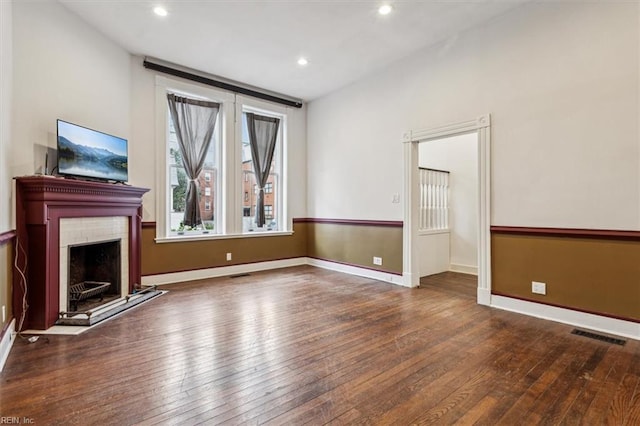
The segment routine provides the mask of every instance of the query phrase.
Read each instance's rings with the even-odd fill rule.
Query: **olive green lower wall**
[[[158,243],[155,242],[156,232],[155,227],[144,226],[142,232],[142,275],[151,275],[211,268],[258,262],[278,260],[300,257],[305,257],[307,252],[307,224],[299,224],[295,223],[293,235],[256,237]],[[226,253],[232,253],[232,261],[226,261]]]
[[[514,297],[570,308],[617,318],[640,321],[640,240],[627,239],[538,235],[519,235],[492,233],[492,293]],[[546,282],[546,295],[531,294],[531,281]]]
[[[403,262],[402,258],[403,236],[402,226],[387,226],[341,223],[308,222],[308,256],[314,258],[398,274],[402,274]],[[373,256],[382,258],[382,265],[373,265]]]
[[[236,265],[301,257],[308,257],[398,274],[402,274],[402,226],[376,225],[375,222],[365,224],[316,222],[312,219],[294,220],[294,234],[290,236],[279,236],[159,243],[155,242],[156,231],[154,226],[144,226],[142,233],[142,275],[152,275]],[[373,256],[382,258],[383,262],[381,266],[373,264]],[[226,253],[232,253],[232,261],[226,262]]]
[[[2,332],[13,317],[11,300],[12,296],[12,287],[13,251],[13,238],[0,243],[0,263],[2,266],[0,269],[0,308],[5,305],[6,313],[6,320],[0,325],[0,337]]]

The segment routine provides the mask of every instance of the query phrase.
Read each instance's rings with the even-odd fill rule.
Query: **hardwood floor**
[[[570,334],[572,327],[481,306],[475,304],[475,277],[449,273],[423,279],[420,289],[410,289],[311,267],[296,267],[235,278],[214,279],[164,287],[171,291],[79,336],[50,336],[30,345],[18,338],[0,377],[0,416],[28,417],[36,424],[145,424],[292,424],[499,424],[640,425],[640,342],[629,340],[624,347]]]

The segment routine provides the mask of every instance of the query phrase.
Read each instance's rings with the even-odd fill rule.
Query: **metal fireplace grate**
[[[80,283],[72,285],[69,290],[70,300],[74,311],[77,311],[78,303],[87,299],[94,297],[99,297],[102,301],[104,293],[108,290],[112,283],[107,282],[85,281]]]
[[[577,335],[586,337],[598,340],[605,342],[622,346],[626,344],[626,340],[611,337],[600,334],[595,333],[582,330],[575,329],[570,333]]]

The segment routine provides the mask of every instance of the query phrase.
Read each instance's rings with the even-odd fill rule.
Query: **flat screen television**
[[[128,181],[128,161],[127,140],[122,138],[77,125],[61,120],[57,120],[58,175],[71,176],[93,180],[124,182]]]

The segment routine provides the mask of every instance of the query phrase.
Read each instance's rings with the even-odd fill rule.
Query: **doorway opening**
[[[459,272],[474,275],[478,275],[478,148],[478,138],[477,131],[456,136],[419,142],[418,147],[419,201],[417,206],[419,219],[417,232],[415,236],[419,278],[446,272]]]
[[[490,263],[490,115],[484,115],[472,120],[435,127],[410,131],[404,134],[404,190],[405,196],[403,238],[403,278],[405,286],[418,287],[421,273],[419,262],[418,233],[420,225],[420,146],[425,142],[433,143],[435,141],[465,135],[475,138],[476,154],[476,185],[477,191],[475,195],[477,201],[475,205],[477,229],[477,239],[476,250],[478,282],[477,293],[478,304],[491,305]]]

